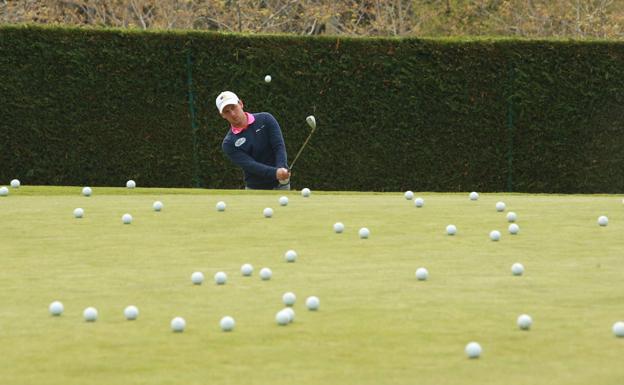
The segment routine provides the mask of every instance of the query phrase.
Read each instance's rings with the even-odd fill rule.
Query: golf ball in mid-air
[[[479,194],[476,192],[471,192],[469,195],[470,200],[471,200],[475,201],[479,199]]]
[[[253,272],[253,266],[250,264],[243,264],[241,267],[241,274],[244,276],[251,276]]]
[[[273,209],[271,208],[266,208],[263,210],[263,214],[265,218],[271,218],[273,215]]]
[[[508,230],[510,234],[514,235],[518,234],[520,229],[518,225],[514,223],[513,223],[509,225]]]
[[[514,263],[511,268],[512,274],[515,276],[519,276],[523,274],[524,272],[524,266],[520,263]]]
[[[608,224],[608,217],[606,216],[600,216],[598,219],[598,224],[601,226],[607,226]]]
[[[311,190],[308,188],[303,188],[301,191],[301,195],[304,197],[309,197],[311,194]]]
[[[228,332],[233,330],[235,326],[235,320],[230,316],[224,316],[220,321],[220,326],[222,330],[223,331]]]
[[[490,232],[489,236],[492,241],[499,241],[501,236],[501,233],[499,231],[495,230],[494,230]]]
[[[477,342],[471,342],[467,344],[465,348],[465,352],[468,357],[469,358],[473,359],[475,358],[479,358],[482,352],[482,348],[481,347]]]
[[[8,188],[3,186],[1,187],[0,188],[0,196],[8,196],[9,192]]]
[[[74,208],[73,214],[75,218],[83,218],[84,214],[84,210],[81,208],[76,208],[75,210]]]
[[[259,274],[261,279],[264,280],[270,280],[272,276],[272,272],[268,267],[267,269],[266,267],[261,269]]]
[[[290,323],[290,317],[289,313],[283,310],[280,310],[276,315],[275,319],[277,324],[281,326],[284,326]]]
[[[19,180],[18,179],[14,179],[10,181],[10,186],[15,189],[19,188],[21,184]]]
[[[126,184],[126,187],[129,189],[134,189],[136,186],[136,184],[134,180],[128,180]]]
[[[92,195],[92,189],[89,187],[84,187],[82,190],[82,195],[88,197]]]
[[[368,228],[367,228],[364,227],[359,230],[359,237],[362,239],[368,239],[370,235],[370,232]]]
[[[289,202],[289,201],[288,197],[285,196],[281,196],[279,199],[279,204],[282,206],[287,206]]]
[[[615,336],[618,337],[624,337],[624,322],[620,321],[617,322],[613,324],[612,330]]]
[[[177,317],[173,318],[170,324],[172,331],[177,332],[182,332],[185,330],[186,324],[185,320],[181,317]]]
[[[515,222],[517,220],[517,216],[515,212],[508,212],[506,216],[508,222]]]
[[[131,224],[133,219],[131,214],[127,213],[122,216],[122,220],[123,224]]]
[[[428,279],[428,271],[426,268],[422,267],[416,270],[415,275],[417,279],[423,281]]]
[[[97,310],[93,307],[87,307],[83,312],[83,316],[86,322],[93,322],[97,320],[98,314]]]
[[[55,316],[59,316],[63,313],[64,309],[64,308],[63,304],[59,301],[53,301],[49,306],[49,311],[51,315]]]
[[[522,330],[529,330],[532,325],[532,319],[529,315],[525,314],[521,314],[517,319],[517,326]]]
[[[505,210],[506,208],[506,204],[504,202],[500,201],[498,203],[497,201],[495,208],[496,206],[496,211],[501,212]]]
[[[264,80],[266,83],[270,83],[272,79],[271,75],[266,75],[264,79]]]
[[[456,234],[457,233],[457,229],[455,225],[454,225],[451,224],[446,227],[446,232],[447,234],[452,236]]]
[[[138,308],[136,306],[130,305],[131,306],[127,306],[124,310],[124,315],[127,320],[135,320],[138,318],[139,312]]]
[[[162,210],[163,207],[163,203],[160,201],[155,201],[153,204],[153,210],[158,212]]]
[[[334,224],[333,227],[335,233],[342,233],[344,231],[344,227],[343,223],[339,222],[338,222]]]
[[[414,200],[414,203],[415,207],[420,208],[424,206],[424,199],[419,197]]]
[[[320,305],[320,301],[318,297],[314,296],[311,296],[306,299],[306,306],[310,311],[314,311],[318,310]]]
[[[293,306],[296,300],[296,296],[295,294],[291,292],[288,292],[284,294],[283,293],[282,300],[285,306]]]
[[[191,276],[191,280],[194,285],[201,285],[204,281],[204,275],[202,272],[196,271],[198,272],[193,272]]]
[[[221,201],[218,201],[216,205],[216,210],[221,212],[226,210],[226,206],[225,202]]]
[[[227,280],[227,276],[226,273],[222,272],[217,272],[214,277],[215,282],[217,285],[221,285],[225,284]]]
[[[414,193],[411,191],[409,190],[404,193],[404,195],[405,199],[410,200],[412,200],[414,197]]]
[[[287,262],[295,262],[297,258],[297,253],[293,250],[289,250],[285,253],[284,257]]]

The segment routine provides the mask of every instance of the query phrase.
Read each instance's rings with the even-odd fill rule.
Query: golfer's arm
[[[277,167],[273,167],[260,163],[256,161],[250,156],[244,152],[240,150],[232,149],[227,146],[224,146],[223,149],[226,154],[231,161],[240,167],[245,171],[252,174],[269,178],[269,177],[276,178]]]
[[[270,143],[276,157],[276,167],[279,168],[283,167],[288,169],[286,149],[285,144],[281,130],[280,126],[274,117],[270,116],[269,121],[269,135]]]

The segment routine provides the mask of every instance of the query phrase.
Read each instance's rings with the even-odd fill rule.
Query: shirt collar
[[[255,116],[251,114],[246,112],[245,113],[247,117],[247,126],[239,128],[240,127],[235,127],[231,126],[231,129],[232,133],[237,134],[241,133],[243,131],[249,127],[249,125],[253,124],[255,120]]]

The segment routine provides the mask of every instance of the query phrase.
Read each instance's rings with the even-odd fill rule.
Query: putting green
[[[621,384],[624,374],[624,338],[615,338],[610,328],[624,317],[624,207],[621,196],[578,195],[481,194],[479,201],[470,201],[467,194],[415,193],[426,200],[423,208],[417,208],[400,193],[313,193],[309,199],[296,193],[216,190],[94,188],[92,197],[80,196],[80,187],[23,187],[0,199],[3,222],[0,238],[0,384],[302,384]],[[274,321],[284,292],[297,294],[295,323],[279,327]],[[495,212],[495,203],[502,199],[518,215],[519,235],[509,235],[504,213]],[[468,360],[463,350],[469,341],[478,341],[484,350],[480,359]],[[533,316],[531,331],[519,331],[515,318],[524,313]],[[218,321],[228,314],[236,320],[234,332],[221,332]],[[136,321],[125,321],[122,310],[128,305],[136,305],[141,313]],[[84,322],[81,312],[90,305],[99,310],[97,323]],[[170,322],[177,315],[188,323],[184,333],[171,333]],[[52,317],[47,306],[56,299],[65,305],[63,316]],[[314,313],[305,309],[305,298],[312,295],[320,298],[320,309]],[[203,286],[193,286],[189,277],[196,270],[207,276]],[[228,274],[227,285],[215,285],[213,275],[220,270]],[[257,274],[263,266],[273,269],[271,281],[261,281]],[[428,281],[416,281],[414,273],[419,266],[429,270]],[[526,270],[522,277],[511,276],[512,263],[521,262]],[[252,277],[242,277],[239,268],[246,262],[255,266]],[[299,253],[296,263],[285,263],[284,253],[291,248]],[[331,228],[336,221],[344,222],[345,233],[335,234]],[[360,227],[370,228],[370,239],[358,239]],[[489,241],[490,230],[501,230],[500,242]],[[72,211],[79,206],[86,212],[81,220],[73,218]],[[455,237],[444,234],[448,223],[458,227]],[[161,213],[151,210],[155,199],[165,203]],[[132,213],[133,224],[122,225],[122,214]],[[609,226],[597,226],[599,215],[609,216]],[[274,215],[269,220],[262,215],[264,207],[273,207]],[[214,205],[221,200],[227,203],[225,212],[217,212]],[[284,194],[291,200],[284,208],[277,201]]]

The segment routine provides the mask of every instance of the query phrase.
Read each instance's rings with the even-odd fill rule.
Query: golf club
[[[316,121],[314,116],[310,114],[306,119],[307,124],[310,126],[311,130],[310,134],[308,136],[299,150],[289,168],[289,171],[292,172],[293,167],[303,150],[314,133],[316,128]],[[280,181],[280,184],[287,184],[291,181],[289,177],[288,179]]]

